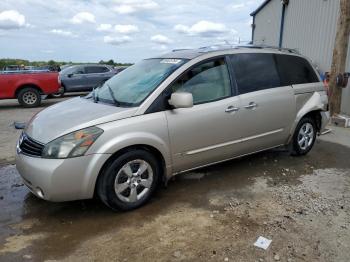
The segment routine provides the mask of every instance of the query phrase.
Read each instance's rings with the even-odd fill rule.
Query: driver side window
[[[73,69],[71,73],[74,74],[84,74],[84,68],[82,67],[77,67]]]
[[[193,100],[194,104],[199,104],[219,100],[231,96],[231,87],[228,69],[224,58],[219,58],[198,65],[186,72],[171,86],[172,92],[188,92],[193,94]]]

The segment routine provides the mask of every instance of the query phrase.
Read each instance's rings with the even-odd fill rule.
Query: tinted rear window
[[[239,93],[242,94],[276,87],[281,86],[280,79],[279,75],[277,71],[274,56],[273,54],[257,53],[248,53],[244,54],[236,54],[230,57],[233,65],[234,71]]]
[[[290,55],[276,55],[276,61],[277,65],[281,78],[281,82],[283,86],[309,83],[320,82],[314,70],[311,66],[309,62],[305,59],[301,57]]]
[[[109,68],[107,68],[103,66],[89,66],[85,68],[86,73],[102,73],[110,71],[107,69]]]

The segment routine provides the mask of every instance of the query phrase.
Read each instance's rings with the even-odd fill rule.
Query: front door
[[[64,71],[65,74],[64,79],[64,84],[66,88],[67,91],[81,91],[84,85],[84,77],[85,79],[84,73],[85,75],[84,67],[82,66],[73,66],[72,68],[67,70],[68,71]]]
[[[96,87],[103,83],[107,80],[109,79],[108,72],[109,72],[106,67],[102,66],[86,66],[85,69],[86,76],[85,74],[86,80],[86,88],[87,90],[91,90]]]
[[[172,152],[173,168],[174,172],[182,171],[231,158],[239,154],[239,147],[236,143],[240,140],[240,124],[238,121],[240,102],[239,98],[236,96],[231,84],[229,72],[225,58],[221,57],[216,59],[203,62],[195,66],[186,72],[177,80],[171,86],[172,92],[188,92],[192,93],[195,105],[191,108],[175,109],[166,111],[170,139]]]

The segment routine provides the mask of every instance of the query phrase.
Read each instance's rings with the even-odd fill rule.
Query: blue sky
[[[249,14],[261,4],[262,0],[219,0],[215,1],[203,0],[195,1],[179,0],[60,0],[0,0],[0,58],[22,58],[32,60],[47,60],[51,59],[63,61],[86,62],[97,62],[102,59],[113,59],[119,62],[133,62],[178,48],[191,48],[221,43],[227,40],[231,43],[237,43],[239,38],[243,41],[249,41],[251,37],[251,24],[252,20]]]

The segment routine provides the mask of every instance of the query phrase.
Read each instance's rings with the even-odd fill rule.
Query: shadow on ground
[[[213,196],[219,195],[226,199],[242,199],[255,201],[254,187],[257,179],[265,178],[268,187],[280,187],[284,185],[297,185],[301,183],[301,177],[307,174],[312,174],[314,169],[350,169],[350,149],[340,145],[322,141],[317,141],[314,148],[309,155],[302,157],[292,157],[283,149],[272,150],[198,170],[194,172],[177,176],[174,180],[169,183],[168,188],[159,190],[149,204],[135,211],[124,213],[115,213],[104,207],[100,201],[96,200],[79,201],[63,203],[52,203],[40,200],[32,195],[23,185],[14,166],[4,166],[0,168],[0,205],[2,210],[0,214],[0,260],[7,261],[15,261],[24,259],[37,261],[49,259],[61,259],[66,257],[78,248],[83,242],[105,233],[122,231],[124,227],[132,228],[136,230],[143,230],[149,223],[154,222],[161,216],[166,216],[176,210],[185,211],[184,206],[210,213],[215,209],[224,208],[227,203],[220,203],[220,197],[213,207],[211,203]],[[7,251],[2,253],[1,248],[10,238],[16,236],[21,246],[7,244]],[[135,243],[130,243],[130,252],[134,252]],[[33,236],[28,239],[21,239],[20,236]],[[152,239],[156,242],[163,240],[159,239]],[[187,213],[183,213],[184,218]]]

